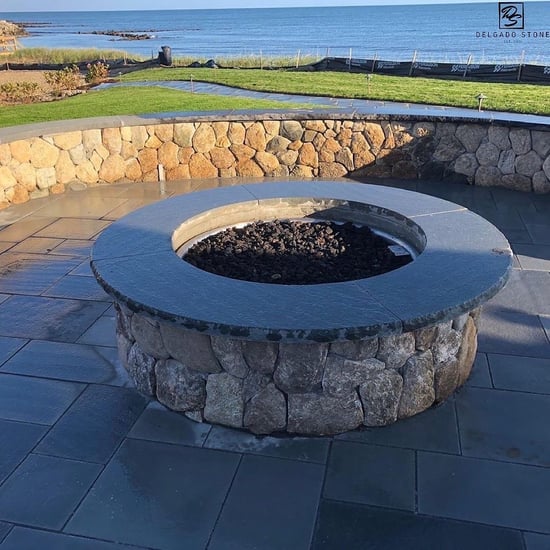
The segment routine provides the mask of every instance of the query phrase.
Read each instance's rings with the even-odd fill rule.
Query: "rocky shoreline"
[[[23,26],[4,20],[0,20],[0,37],[11,37],[26,36],[29,34]]]
[[[88,34],[109,36],[116,37],[113,39],[124,40],[148,40],[156,37],[152,34],[144,33],[128,32],[124,32],[111,30],[109,31],[93,31],[90,33],[85,33]]]

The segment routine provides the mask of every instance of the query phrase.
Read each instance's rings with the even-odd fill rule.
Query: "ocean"
[[[296,58],[308,55],[318,58],[329,56],[397,60],[437,61],[452,63],[465,63],[470,56],[473,63],[517,63],[523,59],[526,63],[550,65],[550,2],[524,2],[523,19],[514,20],[514,28],[498,28],[512,21],[502,19],[498,2],[491,3],[389,6],[188,10],[83,12],[42,12],[0,13],[0,19],[33,24],[28,29],[32,35],[19,40],[24,47],[121,49],[133,56],[156,57],[161,46],[171,46],[173,56],[207,59],[261,55],[265,58],[280,56]],[[94,31],[109,31],[147,33],[155,37],[147,40],[117,40],[109,36],[90,34]]]

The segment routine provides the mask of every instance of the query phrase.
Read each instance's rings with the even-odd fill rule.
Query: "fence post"
[[[300,59],[301,50],[298,50],[297,54],[296,63],[296,68],[298,68],[299,67]]]
[[[525,50],[522,50],[522,52],[518,69],[517,81],[520,82],[521,80],[522,67],[523,67],[525,56]]]
[[[414,50],[413,57],[411,62],[411,66],[409,72],[409,76],[412,76],[413,72],[413,68],[416,61],[417,55],[417,50]]]
[[[463,75],[463,77],[464,79],[467,75],[468,69],[472,59],[472,55],[470,54],[467,61]]]

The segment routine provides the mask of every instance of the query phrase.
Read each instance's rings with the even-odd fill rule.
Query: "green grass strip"
[[[364,74],[353,74],[338,72],[301,72],[278,70],[256,70],[188,68],[152,68],[128,74],[122,77],[122,81],[194,80],[231,86],[258,91],[316,95],[321,96],[391,101],[472,108],[477,108],[477,95],[483,92],[487,97],[483,104],[485,110],[491,110],[546,115],[550,115],[550,87],[545,85],[488,83],[432,79],[416,77],[394,77],[374,74],[369,84]]]
[[[194,94],[172,89],[154,86],[140,87],[120,87],[86,93],[57,101],[22,105],[4,106],[0,107],[0,127],[14,126],[23,124],[111,115],[136,115],[150,113],[194,111],[238,110],[243,109],[258,110],[310,108],[310,105],[233,97],[227,97],[204,94]]]

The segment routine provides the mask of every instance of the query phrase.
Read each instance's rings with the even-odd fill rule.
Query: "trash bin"
[[[172,65],[172,62],[171,47],[167,46],[162,46],[158,56],[159,58],[159,62],[161,65],[170,66]]]

